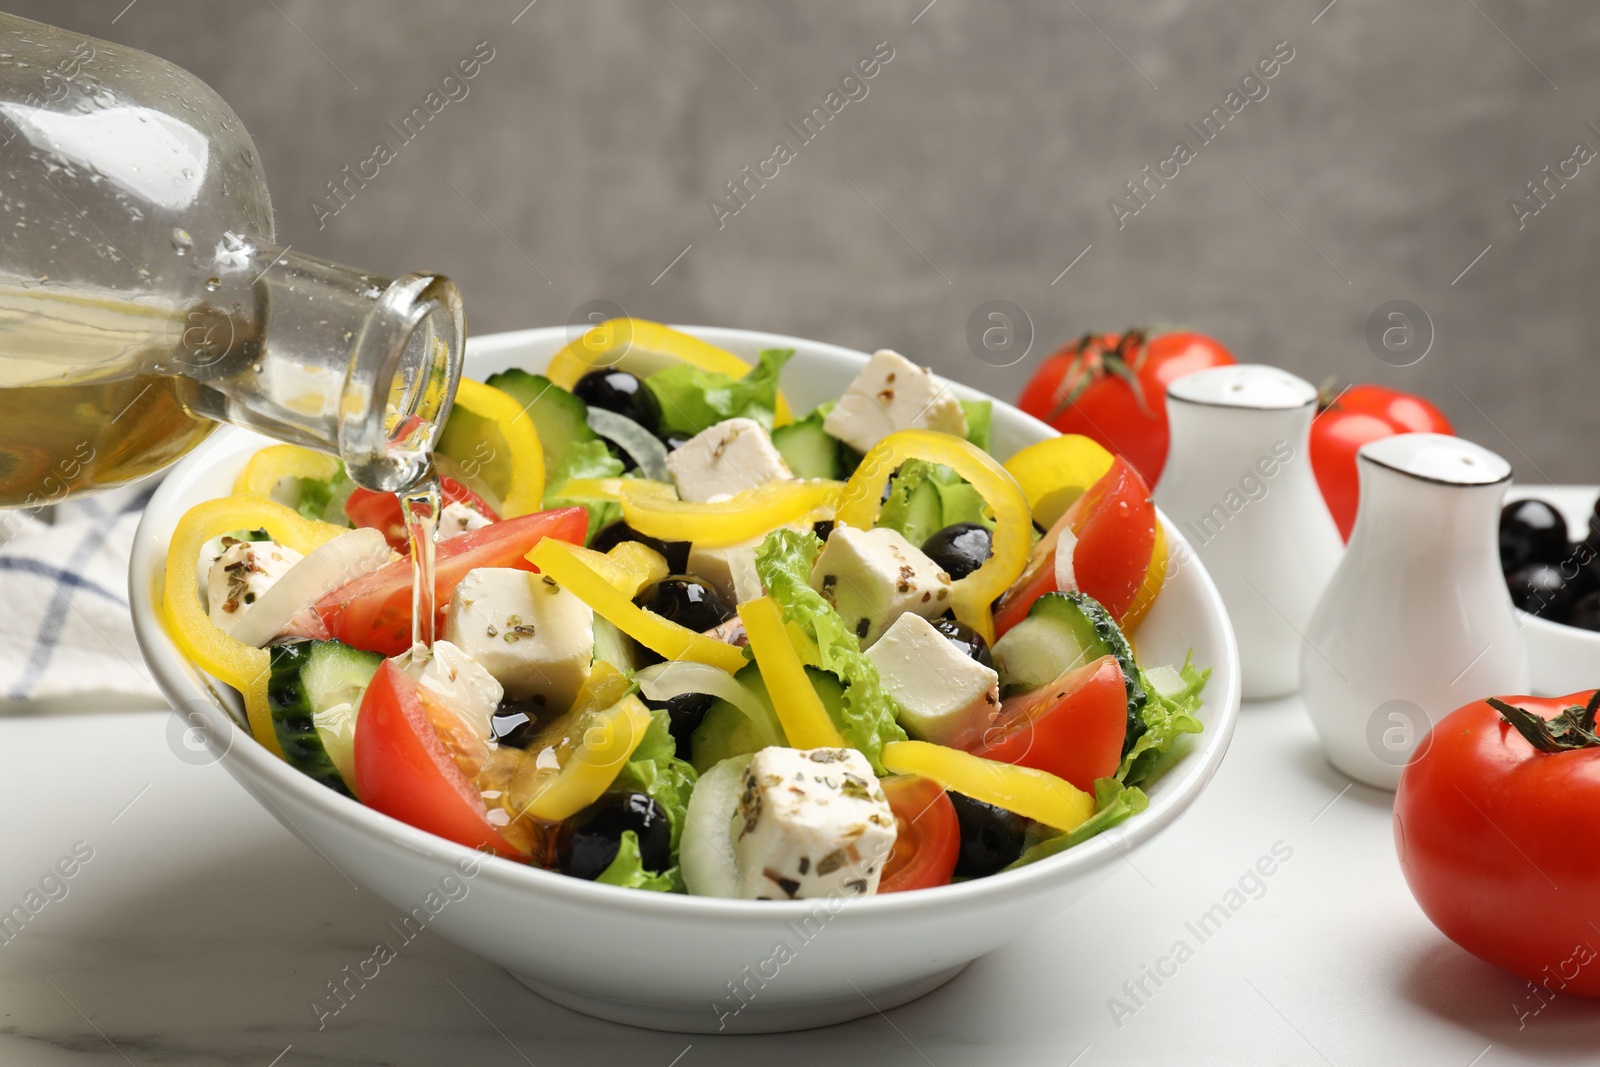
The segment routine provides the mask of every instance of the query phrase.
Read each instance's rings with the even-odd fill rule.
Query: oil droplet
[[[219,290],[221,286],[220,279],[216,277],[212,277],[207,279],[204,284],[206,289],[211,292],[215,292]]]
[[[179,256],[183,256],[193,249],[193,239],[187,231],[181,228],[174,228],[170,235],[171,243],[175,253]]]

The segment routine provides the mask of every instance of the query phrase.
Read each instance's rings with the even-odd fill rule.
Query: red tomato
[[[1085,335],[1047,358],[1020,394],[1018,407],[1064,432],[1086,435],[1129,460],[1150,485],[1159,481],[1168,449],[1169,433],[1165,404],[1167,384],[1190,373],[1237,362],[1218,341],[1198,333],[1182,331],[1152,335],[1141,329],[1131,329],[1120,335]]]
[[[1127,690],[1124,676],[1114,657],[1108,655],[1068,671],[1046,686],[1003,700],[1000,717],[970,751],[986,759],[1034,768],[1051,773],[1092,794],[1095,779],[1114,775],[1120,763],[1127,724]]]
[[[411,648],[413,572],[409,558],[391,562],[326,594],[311,608],[322,624],[323,634],[355,647],[394,656]],[[587,514],[582,508],[568,507],[516,517],[446,540],[437,546],[435,558],[435,602],[441,615],[455,588],[470,570],[486,567],[537,570],[524,556],[546,535],[581,545],[587,530]]]
[[[393,493],[378,492],[357,488],[351,493],[344,506],[345,513],[355,526],[378,529],[382,532],[391,546],[400,551],[408,551],[409,545],[399,498]],[[464,503],[492,521],[498,521],[498,517],[489,505],[459,481],[448,477],[440,477],[442,505]]]
[[[365,805],[408,824],[470,848],[487,847],[507,857],[525,858],[490,822],[479,790],[460,768],[455,755],[441,741],[432,722],[420,686],[391,659],[381,666],[365,692],[358,716],[354,747],[354,766],[357,792]],[[455,718],[447,710],[439,718]]]
[[[1356,519],[1359,491],[1356,451],[1367,442],[1411,431],[1453,434],[1453,427],[1442,412],[1424,399],[1376,385],[1353,385],[1334,399],[1313,421],[1310,439],[1310,456],[1313,470],[1325,501],[1347,542]]]
[[[1061,530],[1070,528],[1077,537],[1072,560],[1077,589],[1100,602],[1119,623],[1132,607],[1155,548],[1156,513],[1147,484],[1124,458],[1117,457],[1105,475],[1079,497],[1037,544],[1023,574],[1006,594],[994,618],[997,635],[1002,634],[1026,617],[1034,602],[1045,593],[1056,591],[1056,548]]]
[[[897,822],[897,836],[880,881],[878,893],[890,893],[949,884],[958,859],[960,843],[960,829],[955,809],[944,789],[930,779],[914,775],[903,775],[884,779],[881,783]]]
[[[1394,835],[1402,871],[1421,909],[1445,935],[1476,956],[1556,993],[1600,996],[1600,936],[1594,925],[1600,892],[1600,746],[1590,744],[1551,752],[1539,751],[1486,700],[1460,707],[1434,727],[1404,770],[1395,801]],[[1593,737],[1595,691],[1556,698],[1506,697],[1505,704],[1531,712],[1529,730],[1546,730],[1540,721],[1561,718],[1549,726],[1586,724]]]

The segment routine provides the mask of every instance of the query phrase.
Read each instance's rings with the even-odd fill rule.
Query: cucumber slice
[[[288,762],[309,776],[345,795],[355,796],[347,776],[353,760],[354,710],[358,711],[364,691],[384,658],[379,654],[361,651],[335,641],[297,641],[270,647],[268,699],[277,738]]]
[[[719,762],[699,778],[688,802],[679,854],[680,869],[687,892],[694,895],[730,898],[739,897],[740,874],[733,858],[731,828],[743,787],[743,779],[750,762],[750,755],[741,755]]]
[[[751,754],[766,746],[767,742],[747,715],[725,700],[717,699],[691,737],[692,763],[698,772],[703,772],[728,759]],[[836,723],[842,721],[844,684],[830,672],[807,665],[806,673],[824,707]],[[753,662],[738,671],[734,679],[770,710],[771,703],[757,665]],[[777,715],[769,710],[768,718],[775,723]]]
[[[821,478],[837,480],[842,477],[839,442],[823,430],[821,418],[814,415],[801,421],[774,429],[771,434],[773,445],[783,457],[793,474],[801,478]]]
[[[598,436],[587,423],[587,404],[545,377],[514,368],[490,376],[485,383],[510,395],[527,411],[534,422],[544,456],[547,474],[553,474],[558,467],[567,446],[572,443],[597,440]]]
[[[1108,654],[1116,659],[1124,676],[1128,699],[1128,728],[1124,746],[1124,754],[1146,729],[1142,712],[1148,700],[1131,647],[1115,621],[1101,604],[1083,593],[1048,593],[1035,602],[1028,616],[998,640],[992,650],[996,667],[1005,683],[1006,695],[1049,685],[1062,674]]]
[[[625,675],[631,675],[639,666],[637,655],[637,646],[633,640],[608,620],[596,615],[593,622],[594,638],[593,662],[610,664]]]

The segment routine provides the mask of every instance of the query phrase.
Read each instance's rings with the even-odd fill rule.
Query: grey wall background
[[[274,192],[280,244],[371,270],[439,269],[462,283],[473,333],[565,322],[587,300],[608,299],[645,318],[792,332],[867,350],[886,345],[1009,399],[1050,348],[1083,331],[1151,322],[1186,323],[1218,336],[1241,360],[1279,363],[1312,380],[1376,381],[1422,392],[1446,409],[1460,432],[1507,455],[1524,481],[1600,481],[1592,430],[1600,370],[1592,354],[1600,313],[1593,285],[1600,160],[1584,166],[1520,231],[1507,200],[1585,143],[1600,150],[1600,11],[1578,1],[1515,4],[1509,0],[1293,0],[981,3],[977,0],[752,4],[718,0],[552,0],[265,2],[11,0],[11,11],[152,51],[197,73],[228,99],[254,134]],[[463,100],[453,102],[321,228],[307,202],[358,161],[480,41],[495,51]],[[1121,230],[1106,201],[1164,157],[1248,70],[1285,40],[1294,59]],[[969,315],[986,299],[1008,299],[1029,313],[1037,338],[1023,363],[998,371],[975,359],[964,338]],[[1403,370],[1379,362],[1363,336],[1373,309],[1397,297],[1422,306],[1437,332],[1427,358]],[[802,147],[784,123],[798,120],[882,40],[894,57],[815,140]],[[782,138],[799,153],[720,230],[706,202]]]

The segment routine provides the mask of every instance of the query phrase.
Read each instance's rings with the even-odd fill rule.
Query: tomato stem
[[[1486,701],[1539,752],[1554,753],[1600,747],[1600,738],[1595,731],[1597,715],[1600,715],[1600,689],[1596,689],[1586,706],[1572,705],[1548,720],[1496,697],[1490,697]]]

